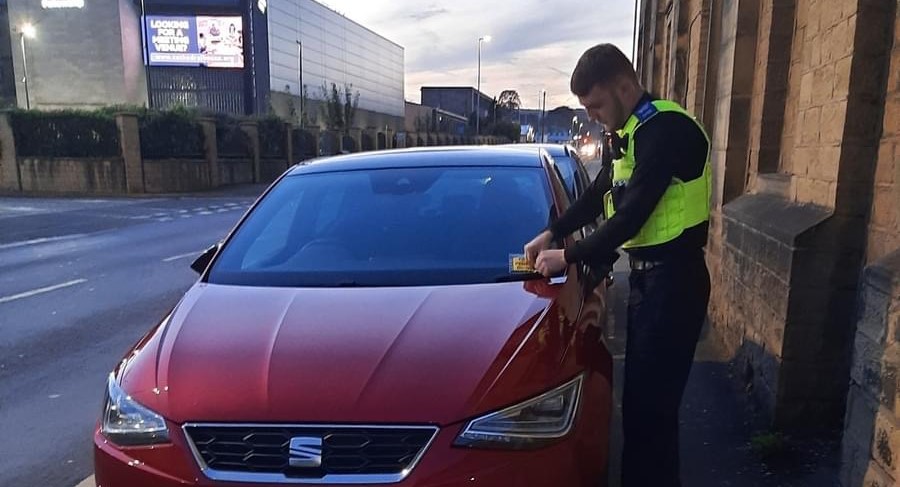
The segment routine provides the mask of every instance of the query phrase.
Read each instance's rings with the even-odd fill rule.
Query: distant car
[[[104,410],[94,435],[96,483],[102,487],[271,486],[286,484],[367,485],[393,484],[409,487],[605,486],[612,393],[612,359],[601,337],[606,317],[605,282],[575,263],[550,280],[522,266],[523,245],[568,207],[569,198],[547,152],[477,147],[383,151],[325,158],[289,170],[264,193],[223,242],[212,247],[192,265],[202,276],[162,321],[133,347],[109,375]],[[575,244],[576,234],[556,244],[563,247]]]

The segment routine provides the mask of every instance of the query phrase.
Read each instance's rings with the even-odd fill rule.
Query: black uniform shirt
[[[601,225],[596,232],[565,250],[566,262],[580,262],[597,263],[615,256],[615,250],[638,233],[675,177],[685,181],[696,179],[702,175],[709,149],[707,139],[696,123],[681,113],[660,112],[642,124],[634,134],[634,148],[635,168],[625,188],[617,198],[615,214]],[[570,234],[598,217],[603,212],[603,195],[609,188],[609,176],[601,172],[584,194],[549,228],[556,238]],[[698,251],[706,245],[709,224],[705,222],[685,230],[679,237],[663,244],[626,250],[633,257],[641,260],[660,261]],[[652,98],[646,93],[638,103],[638,107]]]

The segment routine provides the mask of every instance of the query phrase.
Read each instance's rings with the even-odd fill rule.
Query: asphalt
[[[188,265],[201,250],[224,237],[264,187],[251,186],[218,193],[140,198],[80,198],[0,197],[0,432],[0,486],[73,486],[92,473],[91,432],[100,412],[106,376],[125,351],[166,314],[197,277]]]

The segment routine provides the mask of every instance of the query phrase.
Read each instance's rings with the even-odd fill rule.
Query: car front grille
[[[198,462],[206,475],[213,480],[248,482],[289,483],[397,483],[408,475],[437,433],[437,428],[430,426],[273,425],[188,424],[183,427]],[[296,441],[313,445],[309,449],[295,450]]]

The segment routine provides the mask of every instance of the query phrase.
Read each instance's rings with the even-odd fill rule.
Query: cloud
[[[588,3],[577,0],[555,0],[552,4],[543,0],[495,0],[489,3],[479,0],[430,1],[423,9],[421,0],[395,0],[388,2],[349,0],[328,0],[329,4],[343,9],[347,16],[405,47],[406,66],[406,99],[419,101],[421,85],[476,86],[478,37],[491,34],[493,41],[482,45],[482,91],[495,97],[505,88],[519,91],[525,107],[537,107],[539,90],[546,89],[548,93],[547,107],[562,105],[576,106],[578,101],[568,90],[569,76],[578,58],[587,48],[602,42],[617,44],[630,58],[632,46],[633,2],[618,0],[594,0]]]
[[[419,12],[414,12],[408,15],[409,18],[420,21],[432,18],[449,12],[446,8],[439,8],[434,5],[432,5]]]

